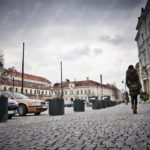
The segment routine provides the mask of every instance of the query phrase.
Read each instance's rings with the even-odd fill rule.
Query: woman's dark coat
[[[128,69],[126,73],[126,82],[127,86],[129,89],[130,96],[134,96],[140,94],[140,90],[142,86],[141,85],[137,71],[134,69]],[[133,88],[134,85],[137,85],[137,88]]]

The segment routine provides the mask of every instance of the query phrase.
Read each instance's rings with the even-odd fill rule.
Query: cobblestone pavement
[[[73,112],[73,108],[66,108],[65,115],[59,116],[49,116],[47,111],[39,116],[34,116],[30,115],[23,117],[16,116],[4,123],[0,123],[0,150],[110,150],[146,150],[150,150],[150,104],[138,104],[138,114],[132,114],[131,110],[130,105],[121,104],[116,106],[99,110],[93,110],[90,108],[86,108],[85,112]]]

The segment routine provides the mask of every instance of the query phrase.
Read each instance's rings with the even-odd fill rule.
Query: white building
[[[137,33],[135,40],[136,40],[138,49],[139,65],[140,72],[140,76],[143,82],[142,84],[143,86],[144,91],[145,91],[150,94],[150,0],[148,0],[147,5],[146,3],[145,10],[143,7],[141,10],[141,14],[139,18],[138,17],[138,22],[136,27]]]
[[[62,83],[62,85],[63,97],[66,102],[69,101],[71,101],[77,99],[82,99],[87,101],[88,103],[90,97],[96,97],[97,99],[101,99],[101,96],[110,96],[110,99],[114,101],[119,100],[121,100],[120,93],[122,92],[115,87],[109,84],[107,84],[105,85],[91,80],[77,81],[70,82],[68,79],[67,81]],[[59,83],[57,83],[53,85],[54,96],[56,97],[61,95],[61,84]]]
[[[34,98],[41,98],[45,99],[46,98],[50,98],[52,94],[51,90],[51,82],[45,78],[25,73],[24,76],[24,80],[23,93],[28,96]],[[21,92],[22,88],[22,73],[18,72],[14,67],[12,68],[7,69],[3,68],[0,68],[0,90],[8,91],[11,90],[18,92]]]

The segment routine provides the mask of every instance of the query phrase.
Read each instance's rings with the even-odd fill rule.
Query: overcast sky
[[[122,89],[125,86],[120,82],[125,79],[125,74],[127,67],[131,64],[135,65],[138,61],[137,45],[135,41],[136,31],[137,17],[139,17],[141,12],[141,7],[145,7],[147,0],[0,0],[0,48],[3,52],[5,61],[5,68],[14,67],[19,71],[21,71],[22,50],[22,43],[25,42],[25,72],[31,74],[37,75],[45,77],[53,83],[60,82],[60,63],[62,60],[63,66],[63,80],[68,79],[72,81],[77,80],[85,80],[87,76],[92,80],[100,82],[100,74],[103,74],[103,84],[109,83],[111,84],[115,83],[118,88]]]

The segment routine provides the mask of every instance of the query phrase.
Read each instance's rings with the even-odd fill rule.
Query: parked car
[[[73,102],[71,101],[65,101],[64,106],[67,107],[73,107]]]
[[[14,116],[16,114],[19,107],[18,103],[14,100],[12,99],[8,99],[8,119],[11,119],[13,115]]]
[[[12,99],[18,102],[19,108],[18,107],[18,112],[19,116],[26,116],[27,113],[34,113],[36,115],[40,115],[40,113],[46,110],[47,110],[47,106],[44,100],[41,100],[31,99],[28,97],[22,94],[17,92],[12,92],[13,91],[9,92],[2,92],[2,94],[10,99]]]

